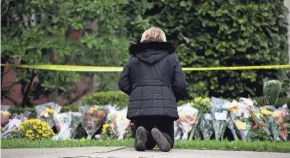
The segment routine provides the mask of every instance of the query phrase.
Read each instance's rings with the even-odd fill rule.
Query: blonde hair
[[[142,42],[149,39],[154,39],[163,40],[161,41],[166,42],[166,38],[165,34],[160,28],[156,27],[151,27],[142,34],[142,37],[140,42]]]

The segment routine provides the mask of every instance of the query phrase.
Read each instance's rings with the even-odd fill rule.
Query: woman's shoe
[[[161,151],[166,152],[170,151],[171,149],[171,147],[168,141],[164,136],[157,128],[153,128],[151,131],[152,136],[155,141],[156,141],[157,145]]]
[[[146,150],[146,146],[145,144],[147,140],[147,138],[146,129],[143,127],[141,126],[137,128],[136,132],[135,145],[134,144],[135,150],[140,151],[144,151]]]

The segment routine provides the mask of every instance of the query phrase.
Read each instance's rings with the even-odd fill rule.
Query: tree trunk
[[[29,96],[29,93],[34,79],[36,75],[34,70],[32,70],[32,74],[30,80],[30,81],[23,95],[23,99],[21,104],[23,108],[26,106],[30,106],[31,104]]]

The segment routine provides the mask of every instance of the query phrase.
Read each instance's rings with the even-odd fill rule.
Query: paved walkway
[[[81,148],[54,148],[32,149],[2,149],[1,154],[1,158],[290,158],[290,153],[276,153],[254,152],[249,152],[227,151],[219,151],[197,150],[181,150],[175,149],[168,153],[157,151],[136,152],[134,149],[123,147],[83,147]]]

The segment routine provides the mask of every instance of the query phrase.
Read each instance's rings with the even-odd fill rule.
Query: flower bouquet
[[[199,127],[200,129],[204,140],[210,140],[214,132],[213,123],[213,119],[211,114],[210,113],[206,113],[201,117]]]
[[[54,118],[56,123],[56,127],[59,133],[52,138],[54,140],[64,140],[71,139],[75,137],[77,128],[82,119],[82,114],[79,112],[66,112],[68,113],[63,113],[54,115]]]
[[[119,111],[115,110],[111,110],[108,116],[108,118],[109,126],[110,126],[113,133],[117,138],[118,140],[122,140],[124,137],[127,132],[128,134],[129,128],[130,130],[130,125],[131,121],[126,118],[127,112],[127,108],[125,108]]]
[[[261,128],[267,135],[271,136],[271,133],[269,129],[268,130],[268,126],[265,122],[264,117],[265,117],[261,112],[259,108],[255,107],[251,109],[250,110],[250,116],[252,119],[254,123],[253,127],[251,128],[254,130],[258,128]]]
[[[14,113],[11,117],[11,119],[9,119],[8,124],[5,125],[1,132],[1,138],[7,138],[14,137],[18,133],[20,129],[20,125],[23,121],[27,120],[30,113],[26,113],[22,114],[19,114],[21,115],[15,114]]]
[[[272,136],[275,141],[287,141],[287,124],[285,123],[285,119],[287,115],[289,115],[287,106],[286,104],[281,107],[281,108],[273,110],[275,109],[271,108],[271,109],[268,107],[260,107],[260,110],[264,117],[264,119],[270,132]],[[271,111],[272,110],[274,111]]]
[[[35,106],[35,110],[36,112],[37,118],[43,121],[49,122],[48,123],[49,125],[52,129],[55,125],[55,124],[54,120],[53,115],[59,113],[62,107],[55,103],[51,102],[49,103],[38,105]]]
[[[187,140],[188,139],[188,135],[190,131],[194,128],[197,123],[198,112],[200,112],[196,109],[191,106],[190,102],[179,107],[178,108],[179,119],[175,122],[175,139],[179,139],[181,136],[182,133],[182,138],[183,140]]]
[[[233,101],[230,106],[229,109],[232,121],[231,121],[230,125],[233,125],[230,127],[234,127],[235,128],[231,128],[233,133],[233,134],[237,134],[239,137],[240,138],[245,141],[248,140],[249,140],[249,136],[252,126],[252,122],[250,118],[250,108],[251,110],[254,106],[254,102],[250,99],[246,98],[241,98],[239,102]]]
[[[9,118],[11,115],[8,111],[4,110],[6,111],[2,111],[1,109],[1,127],[3,127],[8,124],[9,120]]]
[[[227,109],[229,105],[229,101],[226,100],[213,97],[211,99],[211,112],[213,119],[213,127],[215,132],[215,136],[216,140],[222,140],[227,126],[228,126],[228,121],[229,123],[230,117],[229,118],[228,113]]]
[[[100,106],[82,106],[79,111],[82,113],[83,118],[81,122],[81,123],[87,134],[87,138],[88,140],[92,139],[93,135],[101,128],[105,121],[107,114],[104,109]]]

